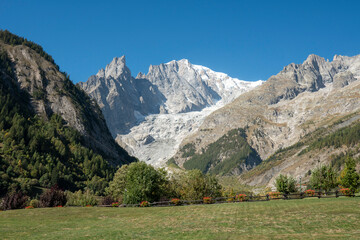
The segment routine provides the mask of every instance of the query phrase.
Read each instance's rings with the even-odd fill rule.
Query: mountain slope
[[[176,151],[181,141],[199,127],[205,117],[215,110],[223,106],[241,94],[261,84],[263,82],[247,82],[232,78],[223,73],[217,73],[205,67],[191,64],[188,60],[173,61],[155,66],[151,65],[147,74],[139,73],[136,79],[132,78],[130,71],[126,66],[125,57],[115,59],[96,75],[89,78],[87,82],[78,84],[100,105],[113,136],[116,136],[117,142],[129,152],[141,160],[157,166],[163,165]]]
[[[332,165],[335,169],[341,171],[348,156],[357,159],[358,165],[360,161],[360,115],[358,111],[357,113],[348,115],[330,123],[301,138],[299,142],[284,149],[280,149],[259,165],[241,176],[242,181],[250,185],[267,186],[273,187],[276,177],[280,174],[290,175],[297,179],[302,178],[303,183],[307,183],[310,179],[311,171],[319,165]]]
[[[117,145],[110,134],[99,108],[83,91],[75,87],[65,74],[60,72],[51,57],[44,52],[40,46],[21,38],[6,31],[0,31],[0,47],[1,57],[0,62],[1,92],[0,151],[1,159],[0,179],[4,189],[19,186],[26,188],[31,182],[45,187],[56,183],[65,188],[77,189],[84,186],[84,181],[90,180],[96,176],[100,179],[110,179],[115,169],[110,165],[121,165],[135,160]]]
[[[311,132],[337,117],[345,116],[359,110],[360,104],[359,96],[360,56],[351,57],[335,56],[333,61],[329,62],[316,55],[310,55],[303,64],[291,64],[287,66],[278,74],[272,77],[259,87],[241,95],[233,102],[216,111],[207,117],[197,132],[185,139],[181,145],[182,147],[193,143],[196,153],[201,153],[202,149],[206,149],[213,143],[233,129],[242,128],[246,129],[247,140],[251,147],[255,149],[263,160],[279,149],[287,147],[298,142],[301,137]],[[183,158],[180,150],[174,157],[175,162],[181,166],[189,159]]]

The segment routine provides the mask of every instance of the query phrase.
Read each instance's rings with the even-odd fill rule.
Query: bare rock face
[[[287,147],[298,142],[300,138],[322,126],[328,121],[337,117],[355,113],[360,110],[360,97],[358,89],[360,76],[360,55],[352,57],[335,56],[332,62],[327,61],[323,58],[311,54],[302,64],[291,64],[287,66],[278,74],[269,78],[265,83],[258,87],[241,95],[234,101],[209,115],[203,122],[198,131],[184,139],[179,148],[187,144],[193,144],[196,148],[196,152],[199,153],[228,132],[233,129],[240,128],[247,129],[247,141],[259,154],[264,161],[278,149]],[[180,166],[188,159],[181,158],[181,151],[173,157]]]
[[[223,73],[217,73],[206,67],[191,64],[188,60],[173,61],[155,66],[151,65],[147,74],[139,73],[135,79],[131,77],[130,71],[126,66],[125,57],[115,58],[105,69],[100,70],[98,74],[90,77],[87,82],[79,84],[91,97],[97,101],[103,112],[112,134],[121,146],[141,160],[146,161],[157,166],[163,165],[175,152],[183,138],[195,131],[207,115],[231,101],[241,94],[261,84],[263,81],[253,82],[247,82],[232,78]]]
[[[120,58],[114,58],[112,62],[106,66],[105,70],[101,69],[97,74],[90,77],[87,82],[79,83],[80,87],[92,97],[99,105],[102,110],[110,130],[114,137],[118,134],[124,134],[128,133],[129,129],[143,120],[144,116],[160,112],[161,106],[165,100],[165,98],[155,85],[145,79],[139,78],[135,79],[132,77],[129,69],[126,65],[125,57],[124,56]]]
[[[169,113],[182,113],[201,110],[205,108],[213,105],[221,99],[225,104],[231,101],[242,93],[246,91],[253,86],[258,86],[261,82],[248,82],[233,78],[223,73],[215,72],[208,68],[198,65],[194,65],[185,59],[177,61],[173,60],[173,61],[155,66],[151,65],[148,73],[145,78],[158,87],[166,99],[165,108]]]
[[[17,81],[21,89],[29,93],[31,97],[31,104],[36,113],[46,119],[50,117],[53,113],[60,115],[66,122],[70,126],[76,129],[83,135],[87,146],[102,152],[108,159],[111,163],[116,165],[126,163],[132,159],[127,153],[116,144],[109,131],[101,111],[96,102],[91,100],[82,90],[77,88],[64,74],[60,72],[54,64],[46,60],[33,50],[23,45],[11,46],[0,42],[0,47],[6,50],[15,67]]]

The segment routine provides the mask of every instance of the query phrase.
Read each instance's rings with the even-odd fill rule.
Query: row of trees
[[[206,196],[209,197],[220,197],[222,188],[215,177],[207,174],[203,174],[200,170],[192,170],[185,172],[175,173],[168,175],[166,171],[162,169],[157,169],[143,162],[136,162],[121,167],[115,174],[113,181],[109,182],[109,186],[106,190],[106,193],[118,201],[128,204],[136,204],[142,201],[156,202],[162,199],[177,198],[185,200],[194,200],[201,199]]]
[[[356,172],[356,163],[354,159],[349,157],[346,161],[345,167],[340,174],[330,165],[326,166],[326,165],[318,167],[312,171],[310,179],[310,186],[316,190],[328,192],[337,187],[340,186],[344,188],[349,188],[351,193],[355,193],[360,186],[360,174]],[[277,178],[275,182],[276,187],[279,192],[288,193],[299,191],[296,187],[296,182],[294,178],[290,176],[285,176],[280,174]]]

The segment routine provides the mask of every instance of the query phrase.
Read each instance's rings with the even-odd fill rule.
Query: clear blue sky
[[[89,76],[95,74],[116,56],[126,55],[127,64],[135,77],[139,71],[147,73],[150,64],[155,65],[177,59],[188,58],[192,63],[206,66],[216,71],[225,72],[231,76],[246,80],[267,79],[281,70],[286,65],[292,62],[299,63],[303,62],[309,54],[314,53],[331,60],[334,54],[346,55],[350,56],[360,54],[360,1],[324,1],[318,0],[304,1],[251,1],[201,0],[127,1],[32,1],[0,0],[0,27],[40,44],[55,60],[62,70],[68,72],[74,82],[86,81]]]

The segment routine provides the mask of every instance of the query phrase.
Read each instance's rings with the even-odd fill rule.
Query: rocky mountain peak
[[[146,78],[146,74],[145,74],[141,72],[140,71],[136,77],[136,79],[145,79]]]
[[[324,58],[314,54],[310,54],[304,62],[303,64],[307,64],[306,63],[310,64],[321,63],[326,62]]]
[[[341,61],[344,57],[340,55],[335,54],[333,58],[333,62],[334,61],[340,60]]]
[[[115,57],[111,62],[111,63],[106,66],[105,71],[100,70],[98,74],[101,74],[103,71],[104,75],[102,75],[106,78],[112,77],[112,78],[116,79],[122,76],[127,76],[127,77],[131,76],[131,73],[129,69],[126,65],[126,61],[125,56],[121,56],[123,57]]]

